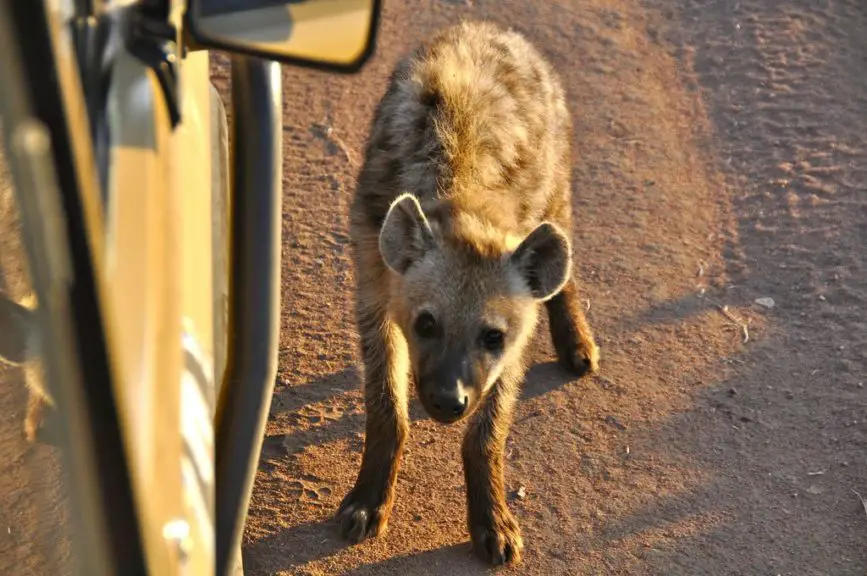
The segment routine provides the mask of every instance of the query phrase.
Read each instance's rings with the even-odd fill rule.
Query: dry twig
[[[712,304],[731,322],[740,329],[743,337],[743,343],[747,343],[750,337],[748,328],[749,322],[746,322],[732,313],[729,309],[727,305],[723,305],[709,298],[706,299]]]
[[[332,126],[326,124],[324,135],[336,145],[338,146],[345,156],[347,160],[354,169],[358,168],[358,164],[356,160],[355,156],[343,140],[335,132]]]

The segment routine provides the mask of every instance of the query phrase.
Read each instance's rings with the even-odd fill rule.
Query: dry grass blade
[[[859,499],[864,509],[865,513],[866,516],[867,514],[867,500],[857,491],[853,489],[852,490],[852,491]]]
[[[325,137],[335,144],[342,152],[353,169],[357,169],[359,165],[354,154],[342,139],[335,132],[333,126],[326,125],[325,133]]]

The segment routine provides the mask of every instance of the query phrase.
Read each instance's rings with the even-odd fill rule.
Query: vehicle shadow
[[[286,572],[294,574],[298,568],[324,558],[340,556],[340,552],[354,548],[339,536],[336,522],[330,518],[322,521],[295,526],[273,536],[261,539],[246,546],[243,551],[245,571],[249,576],[261,576]],[[419,553],[393,557],[381,562],[370,562],[345,573],[359,576],[389,574],[419,575],[424,574],[457,574],[466,575],[491,573],[492,569],[474,557],[469,541],[462,543],[443,547]],[[383,541],[368,541],[357,546],[371,547],[382,546]]]
[[[276,535],[245,544],[242,551],[245,575],[264,575],[295,568],[316,560],[334,555],[348,545],[338,537],[336,523],[330,518],[318,522],[296,525]],[[273,559],[280,559],[279,566],[275,566]]]
[[[368,576],[392,574],[399,574],[408,576],[438,574],[456,574],[465,575],[488,574],[496,571],[482,564],[473,554],[469,543],[465,543],[442,547],[428,551],[401,556],[392,557],[385,561],[366,564],[347,573],[356,576]]]

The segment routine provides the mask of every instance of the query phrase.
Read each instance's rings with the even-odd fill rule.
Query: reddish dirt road
[[[363,420],[352,309],[352,273],[347,244],[347,208],[371,114],[396,59],[435,29],[463,18],[487,18],[520,29],[545,52],[564,78],[575,122],[574,204],[580,224],[575,235],[576,256],[603,351],[601,376],[574,382],[555,365],[545,326],[541,326],[509,449],[507,485],[526,494],[510,502],[522,525],[527,548],[520,574],[731,574],[864,575],[867,571],[867,515],[854,491],[867,495],[867,284],[867,9],[857,1],[590,0],[430,2],[387,2],[378,54],[360,76],[344,78],[294,69],[284,70],[285,211],[281,369],[245,537],[247,574],[473,574],[487,570],[470,554],[459,452],[460,428],[442,428],[425,417],[418,405],[388,535],[353,548],[342,543],[330,519],[359,467]],[[226,60],[215,58],[214,79],[228,99]],[[775,299],[771,310],[753,303],[760,296]]]

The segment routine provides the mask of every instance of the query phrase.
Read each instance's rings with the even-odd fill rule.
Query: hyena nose
[[[459,417],[466,411],[468,403],[468,396],[458,391],[458,393],[447,391],[430,392],[429,397],[431,404],[434,409],[445,417]]]

